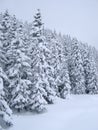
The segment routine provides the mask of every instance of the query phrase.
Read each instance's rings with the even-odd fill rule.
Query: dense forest
[[[95,48],[90,46],[87,44],[77,40],[78,39],[72,37],[68,35],[62,35],[60,32],[59,34],[55,31],[53,31],[44,27],[44,22],[43,24],[40,11],[39,8],[33,18],[31,23],[21,21],[17,19],[15,15],[11,16],[7,10],[3,13],[0,14],[0,122],[5,122],[4,126],[1,125],[1,127],[8,126],[12,125],[12,120],[11,116],[14,111],[20,112],[23,111],[28,111],[32,112],[35,111],[39,113],[46,111],[46,105],[54,103],[56,97],[59,97],[65,99],[71,94],[98,94],[98,52]]]

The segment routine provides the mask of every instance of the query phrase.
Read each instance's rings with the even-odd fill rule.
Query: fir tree
[[[87,93],[91,93],[92,94],[97,93],[98,89],[97,85],[98,86],[97,82],[98,84],[97,77],[97,71],[95,62],[92,56],[91,48],[87,47],[89,46],[83,45],[83,50],[84,48],[83,55],[83,62],[85,77],[85,88],[86,88],[85,92]]]
[[[10,33],[10,25],[11,27],[10,22],[10,16],[7,10],[3,13],[5,14],[2,14],[2,19],[0,23],[0,40],[2,44],[3,49],[4,49],[6,52],[10,44],[10,37],[9,39]]]
[[[5,96],[4,85],[4,81],[6,81],[7,77],[5,73],[3,71],[1,67],[0,68],[0,124],[2,127],[6,127],[12,125],[12,117],[11,119],[12,112],[7,103],[5,99],[5,98],[6,94]]]
[[[15,41],[17,42],[13,43],[12,50],[9,51],[9,57],[14,59],[14,63],[11,67],[10,65],[9,68],[7,72],[8,75],[11,83],[9,87],[8,86],[10,95],[10,101],[9,103],[11,107],[16,109],[20,111],[20,110],[24,109],[24,108],[27,104],[29,100],[30,88],[29,88],[32,83],[31,83],[29,78],[31,77],[31,72],[30,59],[29,57],[25,55],[25,53],[21,51],[21,45],[20,41]],[[27,83],[29,82],[30,84]]]
[[[47,74],[48,73],[47,71],[49,64],[47,62],[46,56],[48,55],[45,55],[49,53],[49,49],[46,47],[46,43],[44,38],[43,35],[43,26],[42,26],[43,24],[41,18],[40,10],[39,9],[34,18],[33,27],[34,25],[33,30],[34,30],[33,34],[33,37],[35,45],[36,55],[35,64],[34,64],[32,69],[34,69],[33,74],[34,72],[34,83],[35,87],[39,90],[37,91],[39,96],[39,92],[40,94],[42,98],[40,98],[44,101],[45,100],[49,103],[53,103],[53,98],[54,94],[51,88],[50,87],[49,78]],[[39,101],[40,103],[40,100]]]
[[[72,93],[77,94],[81,94],[85,93],[85,82],[84,71],[82,58],[80,50],[78,41],[75,39],[73,39],[72,42],[71,52],[71,56],[69,68],[70,73],[69,71],[70,76]]]

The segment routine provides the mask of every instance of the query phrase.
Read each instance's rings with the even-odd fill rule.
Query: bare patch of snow
[[[98,130],[98,95],[72,95],[70,99],[69,100],[57,99],[55,104],[53,105],[49,105],[47,106],[48,112],[41,114],[32,114],[28,113],[19,115],[20,114],[16,115],[13,116],[14,120],[14,126],[9,129],[10,130]]]

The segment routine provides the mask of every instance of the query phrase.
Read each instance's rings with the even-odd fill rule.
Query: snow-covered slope
[[[73,96],[73,94],[69,100],[67,100],[57,99],[56,103],[53,105],[51,105],[47,106],[48,110],[48,112],[41,114],[32,114],[30,113],[14,115],[14,126],[9,129],[12,130],[98,130],[98,95],[77,95]]]

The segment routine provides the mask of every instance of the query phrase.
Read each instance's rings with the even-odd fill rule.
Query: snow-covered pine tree
[[[36,104],[38,104],[38,103],[42,105],[42,103],[44,104],[49,103],[53,103],[54,92],[53,91],[50,86],[48,78],[48,71],[47,73],[49,65],[46,60],[48,53],[50,53],[48,48],[46,46],[47,42],[46,44],[44,37],[43,36],[43,24],[42,22],[40,10],[37,10],[37,12],[35,16],[34,15],[33,28],[33,35],[32,33],[33,39],[33,44],[32,42],[34,49],[34,51],[33,49],[31,55],[33,60],[32,67],[33,75],[34,79],[33,81],[35,88],[35,90],[37,90],[35,94],[35,98],[37,95],[42,98],[39,100],[37,100]],[[34,55],[36,52],[36,56]],[[40,107],[39,105],[39,109],[40,111]]]
[[[57,68],[56,70],[57,66],[57,61],[56,56],[57,52],[56,54],[57,51],[55,42],[56,40],[56,36],[55,38],[56,33],[55,35],[51,30],[47,29],[44,30],[44,34],[46,45],[46,46],[48,49],[49,50],[47,54],[46,52],[46,60],[49,66],[48,69],[47,73],[48,71],[49,80],[48,78],[50,86],[57,94],[57,86],[56,82],[57,70],[56,72]]]
[[[7,10],[3,13],[5,14],[2,14],[2,15],[1,19],[2,17],[0,24],[0,40],[2,44],[3,49],[4,49],[6,52],[9,47],[10,41],[9,35],[10,37],[10,32],[9,34],[10,28],[10,16],[8,11]]]
[[[59,94],[61,98],[66,98],[68,93],[69,96],[70,92],[70,82],[68,69],[68,65],[66,64],[68,64],[67,59],[67,57],[68,59],[65,45],[64,41],[65,42],[62,36],[60,34],[58,37],[57,35],[57,39],[56,46],[57,52],[56,57],[57,55],[56,61],[58,61],[57,64],[57,68],[56,66],[57,71],[57,75],[56,80],[58,88],[58,94]]]
[[[97,72],[98,74],[98,49],[97,51],[95,47],[92,47],[92,56],[94,59],[96,66]]]
[[[96,65],[96,61],[95,61],[92,49],[93,49],[93,48],[89,46],[89,50],[90,58],[89,56],[90,60],[91,66],[90,70],[91,68],[91,72],[90,75],[91,73],[90,79],[91,77],[90,83],[88,87],[90,91],[91,94],[98,94],[98,74]]]
[[[57,83],[58,87],[58,95],[62,98],[66,99],[68,96],[69,98],[71,86],[70,85],[70,81],[69,77],[68,70],[66,63],[66,62],[62,64],[62,67],[58,77]]]
[[[31,47],[30,44],[32,41],[32,37],[30,33],[32,29],[30,28],[32,27],[31,24],[30,24],[27,22],[26,21],[23,25],[22,34],[23,32],[22,36],[23,34],[22,39],[23,44],[25,51],[25,53],[30,57],[29,53],[31,52],[29,52],[31,48],[29,47]]]
[[[9,34],[10,34],[9,38],[11,39],[9,40],[12,41],[16,38],[17,34],[18,22],[18,20],[17,20],[15,15],[13,15],[10,19],[10,23],[11,23],[10,27],[9,31],[10,30]],[[10,43],[11,43],[12,42],[10,42]]]
[[[18,111],[23,110],[28,103],[29,102],[30,88],[32,84],[29,79],[30,76],[31,78],[31,73],[30,58],[27,56],[26,56],[24,52],[22,52],[20,48],[21,48],[21,42],[18,40],[17,39],[15,43],[15,39],[12,46],[13,47],[9,50],[9,54],[8,52],[10,58],[14,60],[14,64],[10,66],[8,66],[7,75],[8,73],[9,78],[11,83],[9,87],[8,87],[10,95],[9,94],[10,98],[10,99],[9,103],[11,107],[18,110]]]
[[[92,48],[85,44],[82,44],[82,49],[83,63],[85,78],[85,91],[88,95],[88,93],[94,94],[98,92],[98,81],[97,76],[98,78],[96,66],[95,62],[93,58],[94,58],[92,55],[92,50],[91,52]]]
[[[0,126],[4,128],[5,128],[12,125],[12,119],[11,115],[12,117],[12,112],[7,103],[5,99],[4,83],[4,81],[8,80],[6,75],[3,71],[1,67],[0,68]]]
[[[10,49],[7,50],[7,55],[8,63],[6,65],[6,72],[9,78],[11,83],[10,84],[7,89],[8,89],[8,101],[11,108],[16,109],[20,111],[20,110],[24,109],[25,106],[27,106],[27,104],[29,101],[30,88],[32,83],[30,82],[29,77],[31,77],[31,72],[30,59],[25,53],[25,49],[22,40],[21,36],[22,34],[22,30],[20,25],[14,16],[13,18],[12,16],[12,23],[10,29],[11,33],[10,34],[11,41],[10,45]],[[20,26],[20,30],[19,28]]]
[[[71,55],[69,60],[70,60],[69,68],[69,72],[71,84],[71,89],[72,93],[77,94],[81,94],[85,93],[85,82],[84,71],[82,58],[80,49],[80,45],[78,41],[75,39],[72,40],[71,51]]]
[[[67,55],[65,43],[65,39],[60,35],[57,34],[56,31],[52,32],[51,30],[47,29],[44,30],[44,35],[47,43],[46,45],[48,49],[49,49],[51,53],[48,54],[48,56],[47,60],[51,68],[50,68],[48,76],[49,75],[50,75],[51,83],[50,81],[53,90],[55,90],[57,96],[59,96],[63,98],[66,98],[66,96],[64,97],[65,96],[61,96],[59,95],[63,95],[64,89],[67,90],[65,83],[65,81],[67,85],[68,81],[70,83],[69,79],[69,75],[66,74],[68,74],[67,61]],[[62,89],[62,94],[60,94],[59,89],[60,86],[64,87]],[[64,74],[66,75],[65,78],[64,80],[64,76],[63,78]],[[66,94],[67,96],[67,91]]]

